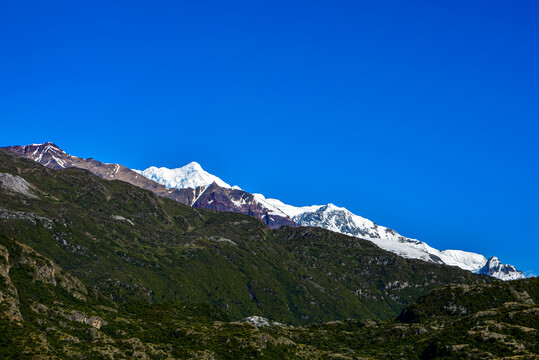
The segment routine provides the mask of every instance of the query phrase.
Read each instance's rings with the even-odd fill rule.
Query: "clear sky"
[[[529,1],[208,1],[91,1],[3,1],[0,13],[0,146],[52,141],[71,154],[140,169],[153,165],[177,168],[193,160],[227,182],[296,205],[334,203],[410,237],[418,238],[439,249],[453,248],[494,255],[524,271],[539,275],[539,144],[539,1]]]

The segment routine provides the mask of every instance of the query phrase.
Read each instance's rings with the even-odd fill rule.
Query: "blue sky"
[[[70,153],[140,169],[151,165],[177,167],[194,160],[226,181],[294,205],[321,204],[331,202],[440,249],[453,248],[497,256],[524,271],[538,274],[539,162],[539,30],[537,1],[404,1],[95,1],[59,2],[4,2],[0,16],[0,146],[52,141]]]

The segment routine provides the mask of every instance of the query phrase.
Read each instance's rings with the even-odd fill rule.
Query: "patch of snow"
[[[201,197],[203,193],[204,195],[205,189],[205,185],[200,191],[199,195],[192,201],[191,206],[195,204],[200,197]],[[196,192],[195,190],[195,194],[196,196]]]
[[[135,225],[131,220],[119,215],[112,215],[111,218],[117,220],[121,221],[125,221],[132,225]]]
[[[230,198],[231,202],[236,206],[240,208],[244,205],[246,205],[247,204],[245,200],[242,198],[239,199],[241,200],[236,200],[232,198]]]
[[[444,250],[439,252],[443,255],[439,257],[441,257],[447,265],[458,266],[466,270],[474,271],[484,266],[487,260],[483,255],[471,252],[468,252],[460,250]]]
[[[63,168],[67,167],[65,166],[65,162],[61,159],[58,158],[54,156],[51,157],[56,161],[56,163],[59,165]]]
[[[302,213],[315,211],[322,206],[317,205],[300,207],[285,204],[279,200],[270,198],[266,199],[263,194],[253,193],[254,200],[259,203],[269,210],[269,214],[275,215],[292,218],[297,215]]]

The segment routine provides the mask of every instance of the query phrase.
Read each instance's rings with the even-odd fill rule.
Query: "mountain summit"
[[[494,257],[490,257],[483,267],[477,271],[477,273],[489,275],[503,280],[512,280],[519,279],[523,277],[521,272],[517,271],[515,267],[511,265],[507,264],[503,264],[497,257],[493,256]]]
[[[154,166],[148,168],[142,171],[138,170],[133,170],[135,171],[143,176],[169,188],[174,188],[181,189],[190,188],[195,189],[199,187],[206,187],[215,182],[218,185],[225,188],[232,188],[231,186],[216,176],[209,173],[202,169],[201,165],[196,162],[192,162],[180,168],[171,169],[164,167],[158,168]]]

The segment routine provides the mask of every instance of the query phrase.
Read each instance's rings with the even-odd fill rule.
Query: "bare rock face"
[[[224,188],[218,185],[214,182],[200,195],[192,206],[194,207],[241,213],[255,217],[265,222],[268,227],[273,228],[278,228],[285,225],[296,227],[300,225],[286,217],[269,214],[269,210],[256,201],[253,195],[242,190],[230,188]]]
[[[10,270],[21,265],[26,266],[30,273],[33,282],[38,282],[63,288],[74,297],[85,302],[88,295],[88,289],[80,280],[65,272],[56,264],[51,260],[39,254],[28,246],[13,240],[14,255],[12,257],[7,247],[0,245],[0,285],[0,316],[6,316],[9,320],[20,322],[24,321],[23,317],[20,311],[20,303],[17,289],[11,279],[10,274]],[[66,315],[62,317],[72,320],[83,322],[93,327],[98,328],[105,323],[101,318],[92,317],[84,315],[77,317],[72,314],[69,316]],[[32,305],[35,311],[50,311],[47,307],[36,302]]]
[[[12,192],[17,193],[29,198],[36,199],[37,197],[33,193],[31,185],[26,182],[26,180],[19,176],[6,173],[0,173],[0,188]]]
[[[93,316],[91,317],[86,314],[78,312],[79,311],[73,311],[68,315],[64,314],[64,317],[70,320],[78,322],[84,323],[93,327],[93,328],[100,329],[102,326],[107,324],[107,322],[101,318],[99,317]]]
[[[251,316],[243,319],[242,322],[244,322],[249,323],[258,328],[262,327],[266,327],[275,326],[283,327],[286,326],[282,324],[268,319],[260,316]]]
[[[82,300],[88,293],[88,291],[84,284],[78,279],[65,272],[56,264],[51,260],[37,253],[30,247],[21,243],[17,243],[20,248],[21,255],[17,262],[21,264],[29,265],[33,271],[33,277],[34,281],[40,281],[44,283],[62,287],[69,293]]]
[[[18,211],[11,211],[0,207],[0,219],[14,219],[26,221],[31,223],[35,225],[38,223],[42,224],[45,228],[50,230],[53,225],[53,220],[46,217],[40,216],[30,212]]]
[[[16,287],[13,284],[9,276],[10,265],[9,264],[9,253],[6,247],[0,245],[0,279],[5,285],[0,290],[0,312],[10,320],[20,322],[24,319],[19,309],[19,299]]]

